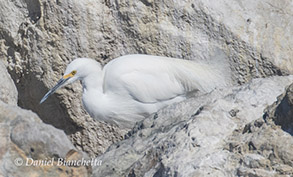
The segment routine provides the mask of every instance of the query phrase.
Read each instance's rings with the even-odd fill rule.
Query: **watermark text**
[[[17,166],[55,166],[53,165],[60,166],[76,166],[74,167],[82,166],[100,166],[102,165],[102,161],[94,158],[90,159],[86,159],[84,158],[76,160],[69,159],[63,158],[53,158],[49,159],[35,160],[31,158],[27,158],[25,159],[21,158],[17,158],[14,160],[14,164]]]

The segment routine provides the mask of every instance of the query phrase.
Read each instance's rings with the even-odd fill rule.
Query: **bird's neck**
[[[84,77],[81,81],[82,81],[83,89],[84,91],[95,90],[101,92],[99,93],[103,93],[103,89],[102,84],[103,86],[102,70],[98,70],[91,72],[91,73]]]

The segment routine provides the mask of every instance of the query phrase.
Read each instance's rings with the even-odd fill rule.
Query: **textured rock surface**
[[[230,158],[236,165],[238,162],[236,175],[243,176],[264,176],[268,177],[273,176],[293,176],[293,152],[292,154],[293,144],[292,132],[293,126],[292,114],[293,106],[292,102],[293,88],[293,84],[291,84],[283,94],[279,96],[277,101],[267,108],[263,117],[244,126],[245,127],[234,132],[227,142],[227,149],[233,154],[230,154]]]
[[[6,68],[4,64],[0,60],[0,71],[1,75],[0,80],[0,100],[4,102],[5,103],[15,105],[17,104],[17,97],[18,95],[17,90],[15,86],[13,81],[8,73]]]
[[[289,85],[293,80],[292,76],[282,76],[263,79],[256,79],[244,85],[223,90],[218,90],[206,95],[186,101],[176,105],[172,105],[160,111],[141,122],[128,134],[128,138],[110,147],[105,154],[98,157],[98,159],[103,161],[103,166],[94,169],[94,176],[167,176],[230,176],[254,174],[261,176],[280,174],[286,174],[290,175],[292,171],[290,166],[293,162],[291,156],[292,144],[283,145],[288,138],[293,141],[291,135],[281,130],[280,128],[275,131],[273,126],[264,126],[263,130],[252,131],[248,131],[250,123],[256,127],[266,124],[261,119],[264,109],[275,101],[277,96],[283,92],[286,85]],[[274,146],[278,151],[275,157],[269,155],[274,152]],[[281,170],[274,171],[279,163]],[[242,149],[237,143],[243,145]]]
[[[39,115],[43,121],[64,130],[78,148],[84,150],[92,155],[101,153],[113,142],[118,141],[123,133],[116,127],[93,121],[82,108],[80,98],[81,86],[76,84],[59,91],[44,104],[39,106],[39,100],[48,89],[54,85],[61,75],[67,63],[75,57],[89,57],[105,61],[124,54],[135,53],[143,53],[206,61],[212,64],[231,68],[234,82],[244,83],[255,77],[260,77],[272,75],[281,75],[292,71],[292,41],[290,37],[292,33],[292,3],[288,0],[280,2],[269,0],[256,2],[252,0],[240,1],[232,1],[226,0],[218,1],[192,0],[180,1],[156,1],[148,0],[134,1],[110,0],[102,1],[82,0],[65,1],[33,0],[18,0],[14,1],[0,1],[0,54],[1,60],[5,60],[19,92],[19,105],[24,108],[31,109]]]
[[[73,145],[66,136],[63,131],[57,129],[50,125],[46,125],[40,120],[36,114],[30,111],[24,110],[16,106],[6,104],[0,101],[0,155],[0,176],[16,176],[14,177],[26,176],[87,176],[89,170],[84,166],[76,167],[57,165],[57,158],[67,158],[67,153],[71,150],[75,149]],[[25,165],[29,157],[37,161],[46,160],[56,158],[56,160],[53,165]],[[80,157],[86,157],[80,152]],[[32,163],[28,161],[28,164]]]
[[[165,1],[142,0],[138,1],[112,0],[99,1],[85,0],[60,1],[40,0],[19,0],[7,1],[1,0],[0,5],[0,59],[8,69],[18,91],[18,96],[4,66],[0,62],[0,72],[4,74],[0,79],[0,98],[4,103],[0,102],[0,176],[30,176],[34,175],[45,176],[78,176],[87,174],[88,170],[84,168],[62,167],[16,167],[12,159],[31,157],[39,159],[57,156],[64,157],[67,151],[74,148],[61,131],[42,123],[36,115],[15,106],[17,96],[19,106],[33,110],[45,122],[65,131],[77,149],[81,149],[92,156],[102,153],[111,144],[121,139],[125,131],[113,126],[95,121],[88,116],[82,108],[80,99],[82,87],[77,83],[59,91],[40,106],[40,99],[56,82],[60,78],[67,63],[77,57],[90,57],[104,62],[121,55],[133,53],[142,53],[205,61],[211,64],[215,64],[231,73],[234,81],[241,84],[250,82],[246,85],[216,91],[164,109],[140,123],[129,133],[127,139],[112,146],[107,153],[97,158],[103,160],[103,166],[94,168],[94,176],[111,175],[182,176],[257,176],[292,175],[292,85],[266,112],[262,120],[263,109],[274,101],[277,95],[281,93],[287,83],[292,82],[292,77],[279,77],[249,81],[253,78],[292,73],[292,27],[292,4],[290,0],[276,1],[272,0],[258,1],[249,0],[241,1],[217,0],[207,1],[203,0]]]
[[[88,158],[82,153],[76,151],[75,156],[69,156],[67,152],[76,150],[63,131],[57,129],[50,125],[44,124],[35,113],[27,110],[24,110],[16,106],[17,98],[17,91],[15,86],[2,61],[0,61],[0,72],[2,73],[0,89],[0,159],[0,176],[13,176],[17,177],[24,176],[69,176],[87,176],[89,173],[89,168],[84,166],[76,167],[57,165],[57,160],[59,158],[79,159],[82,157]],[[26,161],[30,158],[35,160],[35,162],[55,158],[56,160],[53,165],[39,165],[35,166],[31,165],[25,165],[26,163],[30,164],[32,160]]]

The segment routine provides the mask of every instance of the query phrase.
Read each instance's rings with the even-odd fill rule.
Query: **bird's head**
[[[53,88],[49,90],[43,98],[41,99],[40,104],[42,103],[51,95],[57,90],[62,87],[81,79],[85,77],[94,69],[100,68],[100,64],[94,60],[93,59],[83,58],[79,58],[74,60],[67,66],[67,67],[62,77]]]

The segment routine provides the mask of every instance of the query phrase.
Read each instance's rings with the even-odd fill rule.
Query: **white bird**
[[[138,121],[166,106],[176,102],[179,102],[187,98],[189,94],[195,92],[206,93],[211,91],[217,87],[223,87],[227,85],[225,78],[221,72],[210,65],[187,60],[163,57],[137,54],[138,55],[128,55],[117,58],[111,61],[103,67],[100,63],[92,59],[86,58],[79,58],[72,61],[67,67],[63,77],[59,81],[42,99],[39,103],[43,102],[59,88],[75,81],[81,80],[83,88],[83,93],[82,98],[83,104],[87,112],[95,119],[109,123],[116,124],[122,128],[130,128]]]

